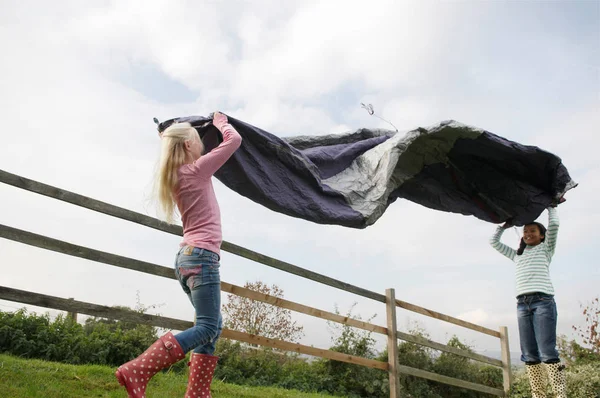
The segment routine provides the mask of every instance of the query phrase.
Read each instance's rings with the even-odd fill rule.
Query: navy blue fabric
[[[229,121],[243,137],[242,145],[221,169],[215,175],[224,185],[244,196],[270,209],[290,216],[297,217],[324,224],[336,224],[358,228],[364,227],[365,220],[362,214],[349,207],[343,195],[320,183],[319,168],[301,151],[293,147],[282,139],[263,130],[228,116]],[[214,138],[221,133],[211,125],[200,130],[204,142],[210,142],[206,147],[207,151],[212,149],[223,138]],[[202,125],[206,122],[205,118],[196,121],[181,118],[178,122],[189,121],[195,127]],[[335,167],[336,157],[328,157],[330,165],[325,165],[324,170],[330,170]],[[171,121],[165,121],[159,128],[170,125]],[[321,164],[326,163],[323,156]],[[377,144],[373,141],[372,146]]]
[[[451,165],[436,164],[425,167],[419,174],[390,194],[390,204],[397,198],[404,198],[434,209],[455,212],[467,215],[473,215],[483,220],[495,223],[505,222],[510,219],[513,224],[519,226],[533,221],[550,205],[554,202],[556,194],[564,191],[567,184],[571,179],[566,169],[557,156],[533,146],[525,146],[505,139],[486,131],[475,139],[458,139],[448,155],[451,161]]]
[[[473,216],[489,222],[498,223],[510,220],[516,225],[522,225],[537,218],[543,210],[555,201],[558,194],[563,193],[572,182],[567,170],[557,156],[535,147],[518,144],[488,132],[483,132],[476,138],[465,130],[465,138],[458,138],[447,155],[448,162],[428,165],[392,192],[388,199],[388,206],[400,197],[433,209]],[[232,117],[227,117],[243,138],[242,146],[215,175],[226,186],[244,196],[274,211],[322,224],[333,224],[356,228],[363,228],[375,222],[378,216],[367,220],[370,214],[363,214],[351,208],[342,192],[336,192],[321,181],[346,169],[359,156],[390,138],[397,133],[360,129],[357,133],[340,136],[328,136],[320,140],[311,140],[304,137],[281,138]],[[158,125],[160,132],[174,121],[189,121],[199,132],[208,151],[213,148],[222,140],[219,132],[210,123],[210,119],[203,117],[188,117],[169,120]]]

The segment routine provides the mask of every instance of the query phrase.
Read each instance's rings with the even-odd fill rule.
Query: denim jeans
[[[216,343],[222,331],[221,301],[219,263],[219,254],[197,247],[185,246],[178,252],[175,263],[175,273],[184,291],[188,296],[195,309],[196,321],[194,326],[176,335],[176,339],[186,353],[193,349],[195,353],[213,355]]]
[[[521,360],[529,364],[536,364],[541,362],[550,363],[554,363],[559,362],[559,354],[556,348],[556,337],[557,315],[556,303],[553,296],[542,293],[532,293],[517,297],[517,304],[518,322],[521,350]]]

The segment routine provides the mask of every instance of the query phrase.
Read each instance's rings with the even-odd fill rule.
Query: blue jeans
[[[552,295],[541,293],[530,293],[532,294],[521,295],[517,297],[517,304],[518,322],[521,350],[521,360],[528,364],[536,364],[541,362],[550,363],[555,363],[559,362],[559,354],[556,348],[556,337],[557,315],[556,304]]]
[[[222,331],[221,301],[219,263],[219,255],[208,250],[189,246],[183,246],[178,253],[175,262],[175,273],[184,291],[188,296],[195,309],[196,321],[194,326],[174,336],[186,354],[193,349],[195,353],[213,355],[216,347],[216,343]]]

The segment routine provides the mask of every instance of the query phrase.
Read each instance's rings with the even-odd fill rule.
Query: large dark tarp
[[[334,224],[356,228],[364,228],[374,223],[396,199],[403,198],[433,209],[473,216],[489,222],[498,223],[511,220],[514,225],[522,225],[536,219],[546,207],[554,203],[567,191],[576,186],[559,157],[534,146],[525,146],[480,129],[453,121],[445,121],[432,127],[416,129],[405,134],[383,129],[361,129],[347,134],[316,136],[279,137],[230,116],[230,122],[243,138],[242,145],[233,156],[215,175],[223,184],[240,194],[274,211],[322,224]],[[174,122],[189,122],[199,131],[208,152],[223,138],[207,117],[193,116],[167,120],[159,124],[159,132]]]

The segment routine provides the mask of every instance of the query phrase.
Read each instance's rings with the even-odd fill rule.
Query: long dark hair
[[[531,225],[536,225],[540,233],[543,237],[541,240],[543,243],[545,240],[546,232],[546,228],[543,224],[536,222],[531,222],[533,223],[526,224],[524,227]],[[517,255],[522,255],[527,245],[526,244],[523,238],[521,238],[519,249],[517,251]]]

